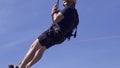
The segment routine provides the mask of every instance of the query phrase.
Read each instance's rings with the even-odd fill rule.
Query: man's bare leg
[[[44,51],[41,51],[44,46],[41,46],[41,44],[40,44],[38,39],[34,41],[31,47],[21,63],[20,63],[19,68],[26,68],[26,66],[29,62],[33,61],[33,58],[35,58],[36,54],[38,53],[39,49],[41,52],[44,52]],[[42,53],[41,53],[41,55],[39,55],[40,58],[42,56]],[[43,50],[46,50],[46,49],[43,49]],[[41,50],[40,49],[41,49]],[[33,62],[32,63],[33,63]]]
[[[44,46],[42,47],[36,51],[36,52],[33,58],[26,66],[26,68],[29,68],[33,65],[40,60],[43,54],[46,49],[46,47]]]

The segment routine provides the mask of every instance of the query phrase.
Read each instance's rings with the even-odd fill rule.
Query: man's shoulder
[[[62,13],[69,13],[70,11],[74,11],[75,9],[75,8],[68,6],[61,10]]]
[[[68,6],[63,9],[68,10],[74,9],[73,10],[76,8]]]

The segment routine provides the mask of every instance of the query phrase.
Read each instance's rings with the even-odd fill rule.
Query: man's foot
[[[19,67],[11,64],[7,66],[9,67],[7,68],[19,68]]]
[[[17,66],[15,66],[15,68],[20,68]]]
[[[10,64],[9,66],[8,64],[8,68],[14,68],[14,65]]]

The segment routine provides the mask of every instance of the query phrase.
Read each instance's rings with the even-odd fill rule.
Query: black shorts
[[[47,49],[56,44],[59,44],[65,41],[66,38],[59,32],[57,33],[53,30],[49,29],[44,32],[38,37],[39,41],[42,46],[46,46]]]

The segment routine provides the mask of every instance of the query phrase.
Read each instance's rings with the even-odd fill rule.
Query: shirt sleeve
[[[61,9],[61,13],[65,16],[67,15],[69,11],[69,7],[65,7],[62,11]]]

